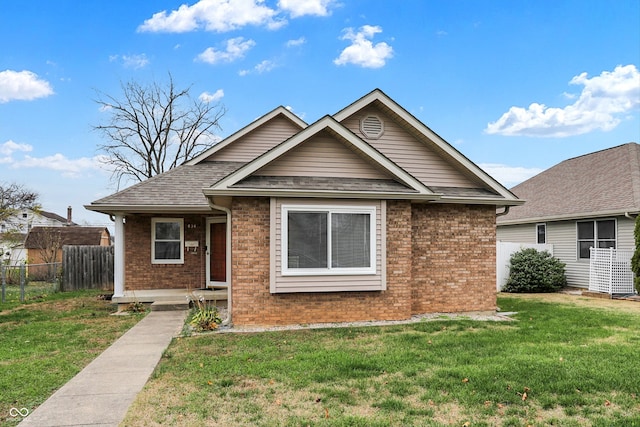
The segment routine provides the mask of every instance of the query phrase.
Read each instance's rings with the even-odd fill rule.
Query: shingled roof
[[[64,226],[66,227],[46,227],[36,226],[31,229],[27,235],[24,245],[26,249],[39,249],[43,244],[52,239],[50,236],[60,236],[61,241],[61,245],[100,245],[104,231],[109,235],[108,229],[104,227]]]
[[[640,212],[640,145],[633,142],[566,160],[510,189],[516,196],[527,201],[524,205],[511,207],[508,214],[497,218],[498,225],[617,215]]]

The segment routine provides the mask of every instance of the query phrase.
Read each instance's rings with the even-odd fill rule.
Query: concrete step
[[[156,301],[152,303],[150,307],[152,311],[172,311],[189,310],[189,302],[185,300],[164,300],[162,301]]]

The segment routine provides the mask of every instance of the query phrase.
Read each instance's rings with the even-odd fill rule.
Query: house
[[[235,325],[267,325],[346,321],[407,319],[418,313],[492,311],[496,309],[495,268],[495,225],[497,208],[522,204],[519,199],[380,90],[376,89],[333,115],[325,116],[309,125],[284,107],[279,107],[246,126],[187,163],[85,206],[90,210],[111,215],[115,220],[115,258],[114,299],[118,303],[152,290],[212,288],[224,290],[232,319]]]
[[[24,245],[29,266],[28,274],[32,277],[36,277],[48,274],[50,267],[43,264],[62,263],[62,258],[63,246],[70,245],[111,246],[111,238],[109,230],[104,227],[87,227],[83,226],[51,227],[36,226],[31,228],[27,235]]]
[[[544,243],[553,245],[553,255],[566,264],[566,275],[569,286],[587,288],[589,284],[590,247],[603,248],[613,248],[632,251],[635,247],[633,232],[635,219],[640,212],[640,145],[633,142],[566,160],[512,188],[514,194],[526,201],[525,205],[510,208],[508,214],[497,217],[497,237],[499,241],[523,243]]]
[[[52,227],[56,227],[73,226],[77,225],[72,220],[72,209],[70,205],[67,210],[67,216],[66,218],[52,212],[40,210],[26,209],[22,209],[0,222],[0,247],[2,256],[8,264],[16,265],[27,261],[27,257],[24,242],[30,229],[37,226]]]

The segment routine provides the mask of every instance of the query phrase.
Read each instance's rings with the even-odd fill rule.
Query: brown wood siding
[[[341,291],[384,290],[386,278],[382,262],[386,255],[386,247],[383,241],[385,234],[382,224],[386,217],[382,211],[383,203],[379,201],[367,201],[363,202],[357,201],[290,199],[277,198],[275,202],[275,209],[272,213],[276,217],[274,245],[271,250],[276,254],[272,258],[272,278],[275,282],[276,292],[318,292]],[[282,204],[294,204],[324,206],[339,206],[343,207],[354,206],[376,206],[376,275],[327,275],[305,276],[282,276],[282,267],[281,238],[282,234],[281,223],[281,211]]]
[[[256,129],[215,153],[206,160],[212,161],[223,161],[248,162],[279,144],[301,130],[285,117],[278,116]]]
[[[471,188],[479,187],[479,184],[474,182],[454,167],[439,155],[417,139],[380,110],[374,107],[369,107],[344,120],[342,124],[374,147],[387,157],[418,179],[427,186],[437,186]],[[377,115],[384,122],[384,134],[378,139],[367,139],[360,130],[360,119],[371,114]]]
[[[374,167],[362,157],[342,143],[332,138],[327,133],[321,133],[302,144],[260,170],[255,175],[268,176],[308,176],[381,179],[386,179],[390,177]]]

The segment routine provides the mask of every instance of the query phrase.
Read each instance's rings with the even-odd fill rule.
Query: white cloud
[[[218,101],[224,97],[224,92],[222,89],[218,89],[215,93],[212,94],[208,92],[204,92],[199,95],[199,100],[205,103],[209,103]]]
[[[358,32],[354,32],[353,28],[347,28],[342,31],[346,34],[340,39],[349,40],[353,43],[343,50],[338,58],[333,61],[336,65],[352,64],[367,68],[379,68],[385,65],[387,60],[393,56],[393,48],[383,41],[374,45],[370,39],[376,34],[382,32],[381,27],[366,25],[360,28]]]
[[[245,41],[243,37],[236,37],[226,41],[226,45],[225,50],[217,50],[211,47],[208,48],[203,52],[197,56],[197,60],[211,64],[214,64],[222,62],[231,62],[243,58],[247,51],[257,44],[251,39]]]
[[[288,40],[286,43],[286,47],[293,47],[300,46],[306,43],[306,41],[305,37],[301,37],[297,39]]]
[[[103,156],[96,156],[91,158],[85,157],[74,159],[69,159],[62,154],[58,153],[51,156],[41,157],[40,158],[27,155],[21,160],[12,162],[11,167],[15,169],[26,168],[30,168],[47,169],[62,172],[62,176],[73,177],[80,177],[85,172],[91,172],[101,168],[104,161]]]
[[[123,55],[122,58],[123,64],[125,68],[139,69],[144,67],[149,64],[149,60],[145,54],[140,54],[136,55]]]
[[[330,13],[329,7],[335,2],[332,0],[279,0],[278,7],[283,10],[288,12],[292,18],[295,18],[307,15],[324,16],[328,16]]]
[[[277,66],[275,62],[268,60],[263,60],[252,69],[248,69],[240,70],[238,74],[241,76],[245,76],[253,73],[260,74],[271,71],[273,69]]]
[[[478,166],[503,185],[508,188],[516,185],[542,172],[544,169],[536,168],[528,168],[516,166],[510,166],[501,164],[489,163],[482,164],[478,164]]]
[[[572,78],[569,84],[584,86],[582,92],[574,103],[563,108],[551,107],[534,102],[527,108],[513,106],[496,121],[488,124],[485,132],[489,134],[498,134],[512,136],[564,137],[584,134],[599,129],[603,131],[609,131],[616,127],[622,120],[622,116],[640,106],[640,73],[634,64],[625,66],[617,66],[612,72],[604,71],[598,76],[591,78],[584,72]]]
[[[203,29],[207,31],[220,32],[226,32],[238,29],[248,25],[265,26],[270,29],[276,29],[284,25],[287,21],[277,19],[277,11],[264,5],[262,0],[202,0],[190,6],[184,4],[169,13],[165,10],[154,14],[137,28],[139,32],[161,32],[180,33]]]
[[[27,144],[17,143],[11,140],[9,140],[1,145],[0,146],[0,153],[7,156],[11,156],[14,152],[19,151],[26,152],[30,152],[34,149],[31,145]]]
[[[123,67],[131,69],[138,69],[143,68],[150,63],[149,59],[147,58],[145,54],[136,54],[132,55],[109,55],[109,62],[122,62]]]
[[[49,82],[40,78],[33,72],[25,70],[21,71],[5,70],[0,73],[0,103],[6,103],[15,100],[31,100],[52,95],[54,92]]]

